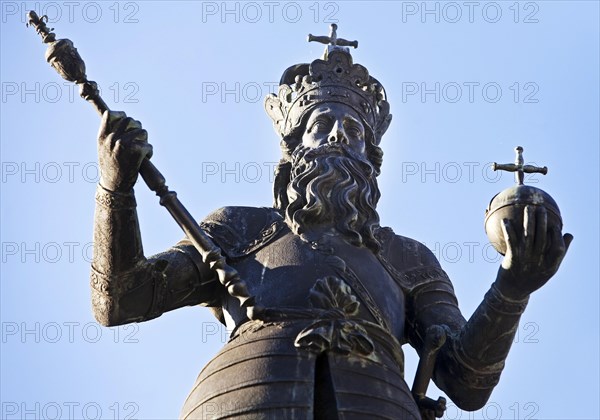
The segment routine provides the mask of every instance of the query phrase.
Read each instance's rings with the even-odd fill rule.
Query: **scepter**
[[[228,265],[220,249],[202,229],[178,198],[176,192],[169,190],[164,177],[148,158],[145,158],[141,165],[139,172],[147,186],[160,198],[160,205],[166,208],[181,228],[202,257],[203,261],[216,273],[220,282],[227,290],[230,295],[238,299],[241,306],[245,308],[250,319],[254,319],[261,309],[255,305],[255,299],[249,293],[246,285],[235,269]],[[55,28],[48,28],[46,24],[48,20],[47,16],[38,17],[35,11],[29,11],[27,26],[32,25],[42,38],[42,42],[48,45],[45,57],[47,61],[65,80],[76,83],[80,88],[80,96],[92,104],[101,117],[109,108],[101,97],[96,82],[87,79],[85,64],[71,40],[67,39],[56,40],[56,35],[52,32]]]

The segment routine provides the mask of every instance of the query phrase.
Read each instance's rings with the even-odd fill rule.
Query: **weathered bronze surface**
[[[234,268],[228,265],[220,250],[204,232],[192,216],[178,199],[175,192],[169,190],[164,177],[149,159],[151,155],[151,146],[147,145],[148,153],[139,164],[139,173],[146,184],[160,199],[160,204],[166,208],[202,257],[204,262],[216,273],[221,284],[228,290],[230,294],[238,299],[243,307],[248,308],[248,314],[252,318],[252,311],[261,310],[248,293],[245,283]],[[71,40],[67,39],[55,40],[54,28],[46,28],[47,16],[38,17],[35,11],[29,11],[27,26],[31,25],[42,38],[43,43],[49,44],[46,53],[46,59],[51,65],[65,80],[76,83],[80,86],[80,96],[92,104],[98,113],[113,122],[114,119],[123,117],[123,113],[109,113],[109,108],[100,95],[96,82],[87,80],[84,62],[78,53]],[[128,128],[133,128],[133,123]],[[143,129],[140,133],[146,133]]]
[[[141,124],[122,113],[105,110],[98,141],[101,178],[97,194],[91,281],[93,310],[98,322],[108,326],[145,321],[186,305],[208,306],[218,319],[233,329],[231,339],[200,374],[182,409],[181,418],[339,419],[344,418],[429,419],[442,416],[446,400],[425,397],[430,378],[463,410],[482,408],[498,381],[530,294],[545,284],[557,271],[573,236],[561,233],[561,226],[550,222],[547,207],[527,204],[503,215],[500,222],[505,255],[495,281],[468,322],[460,313],[452,284],[430,249],[381,225],[376,209],[380,194],[377,184],[382,162],[380,142],[392,119],[384,88],[363,66],[354,63],[347,46],[357,46],[338,37],[334,26],[329,37],[312,37],[328,44],[323,58],[289,67],[282,76],[278,93],[267,98],[264,105],[280,138],[283,156],[276,171],[273,208],[225,207],[215,211],[199,224],[227,259],[227,266],[206,255],[190,235],[163,253],[147,258],[143,253],[133,188],[143,164],[153,153]],[[405,380],[402,345],[409,343],[421,357],[412,391]],[[239,299],[244,284],[253,300]],[[238,280],[228,284],[221,279],[232,275]],[[38,29],[49,43],[55,38]],[[526,171],[521,161],[518,173]]]
[[[524,184],[524,173],[541,173],[545,175],[548,171],[547,166],[542,168],[524,164],[523,154],[523,148],[519,146],[515,148],[516,156],[514,164],[500,164],[494,163],[492,167],[493,171],[502,170],[515,173],[515,181],[517,185],[506,189],[494,196],[486,210],[485,229],[491,244],[500,254],[505,255],[507,249],[506,244],[504,230],[511,227],[502,222],[506,219],[521,226],[525,223],[524,215],[537,212],[541,206],[545,209],[538,214],[546,219],[546,226],[555,227],[560,231],[562,227],[562,220],[559,209],[553,198],[544,191],[538,188]],[[522,232],[514,231],[513,236],[517,238]]]

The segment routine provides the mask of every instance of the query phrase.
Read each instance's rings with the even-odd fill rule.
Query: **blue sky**
[[[559,273],[530,300],[500,382],[483,411],[464,413],[450,404],[445,419],[541,418],[546,419],[599,418],[599,300],[598,279],[599,9],[596,1],[478,2],[164,2],[1,2],[1,246],[1,397],[3,418],[174,418],[200,370],[225,342],[227,336],[207,310],[195,307],[180,309],[147,323],[108,329],[97,326],[90,311],[89,274],[97,165],[95,143],[100,118],[44,60],[45,45],[24,20],[29,8],[47,14],[58,38],[71,38],[86,63],[89,79],[97,81],[109,106],[142,121],[154,146],[154,161],[187,207],[199,219],[223,205],[270,206],[272,169],[279,158],[278,139],[261,103],[289,65],[318,59],[324,46],[306,42],[307,33],[327,35],[331,21],[339,24],[338,36],[360,42],[352,56],[385,86],[394,118],[382,144],[385,154],[381,178],[381,223],[430,246],[453,281],[463,314],[469,318],[494,279],[501,258],[489,247],[483,227],[484,210],[492,196],[513,184],[513,175],[492,173],[490,162],[513,162],[515,145],[524,146],[525,161],[550,168],[547,176],[530,176],[525,181],[550,193],[561,208],[565,230],[576,237]],[[160,252],[183,236],[143,183],[135,187],[146,256]],[[416,364],[415,353],[407,347],[407,381],[411,384]],[[429,392],[435,398],[440,392],[431,385]]]

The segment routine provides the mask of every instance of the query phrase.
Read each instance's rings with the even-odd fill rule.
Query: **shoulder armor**
[[[222,250],[228,258],[239,258],[247,255],[261,248],[274,239],[284,226],[284,221],[281,215],[273,208],[235,207],[223,207],[212,213],[203,220],[200,225]]]
[[[450,282],[448,276],[442,269],[437,259],[431,251],[423,244],[415,240],[395,234],[391,228],[387,227],[382,227],[375,233],[382,246],[378,258],[392,277],[405,293],[409,293],[419,286],[435,281],[441,281]]]

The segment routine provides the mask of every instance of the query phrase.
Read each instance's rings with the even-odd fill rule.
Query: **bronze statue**
[[[384,156],[379,145],[392,117],[383,87],[362,65],[354,64],[348,48],[357,44],[338,38],[334,26],[330,37],[312,37],[319,42],[330,42],[322,59],[289,67],[282,75],[278,95],[269,95],[264,104],[279,136],[283,156],[276,171],[273,208],[226,207],[213,212],[200,225],[226,257],[227,265],[213,252],[204,253],[194,238],[186,238],[158,256],[144,257],[133,189],[139,173],[153,153],[141,124],[122,113],[104,110],[98,141],[101,178],[97,193],[91,285],[94,315],[105,326],[145,321],[185,305],[207,305],[219,320],[233,329],[232,338],[200,374],[182,409],[181,418],[343,419],[347,418],[432,419],[443,414],[445,400],[424,397],[429,377],[463,410],[482,408],[498,381],[530,293],[543,286],[557,271],[572,239],[538,202],[527,203],[498,220],[505,255],[496,278],[478,308],[467,322],[460,312],[451,282],[430,250],[421,243],[381,226],[376,208],[380,195],[377,182]],[[413,345],[421,358],[412,392],[404,379],[402,344]]]

